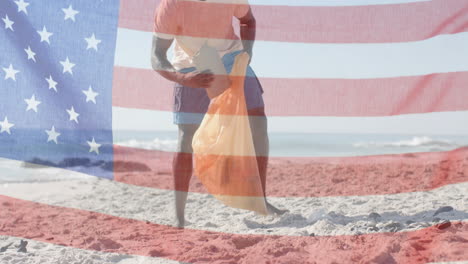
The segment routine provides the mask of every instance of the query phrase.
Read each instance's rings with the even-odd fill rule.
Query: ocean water
[[[328,157],[349,156],[357,156],[422,152],[447,151],[468,145],[468,135],[444,135],[400,134],[366,134],[322,133],[270,133],[269,135],[271,156],[293,157],[316,156]],[[177,144],[177,132],[167,131],[114,131],[114,142],[119,145],[147,149],[170,151],[175,151]]]
[[[341,157],[408,153],[446,151],[461,147],[468,146],[468,135],[423,135],[401,134],[344,134],[322,133],[269,133],[270,145],[270,156],[283,157]],[[79,175],[55,170],[45,170],[39,174],[32,170],[23,170],[16,160],[24,160],[40,164],[49,165],[53,161],[55,167],[65,167],[71,170],[106,178],[112,177],[112,172],[104,166],[112,161],[112,142],[98,142],[103,145],[99,155],[89,152],[88,144],[78,145],[72,145],[61,142],[57,145],[47,141],[47,136],[40,138],[32,138],[27,142],[5,136],[0,138],[0,185],[14,182],[49,181],[79,177]],[[113,131],[114,144],[150,150],[175,151],[177,144],[177,132],[173,131]],[[66,164],[81,162],[75,158],[90,160],[85,164]],[[43,131],[29,130],[25,132],[41,135]],[[72,158],[71,162],[63,160]]]
[[[447,151],[468,145],[468,135],[434,135],[412,134],[356,134],[334,133],[269,133],[270,151],[270,156],[293,157],[317,156],[325,157],[356,156],[424,152]],[[4,134],[0,138],[0,157],[24,160],[29,160],[35,157],[43,157],[55,162],[59,162],[65,157],[86,157],[97,161],[104,160],[108,161],[112,160],[112,143],[118,145],[151,150],[175,151],[177,144],[177,131],[141,131],[117,130],[107,133],[112,133],[113,142],[97,141],[101,145],[99,155],[89,152],[89,147],[84,138],[81,145],[67,144],[65,139],[59,138],[59,144],[48,142],[46,133],[41,130],[30,130],[23,129],[24,134],[36,136],[17,138]],[[79,132],[75,131],[70,136],[79,135]],[[67,134],[65,130],[61,134]]]

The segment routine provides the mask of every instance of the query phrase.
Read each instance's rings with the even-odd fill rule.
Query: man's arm
[[[152,68],[165,78],[174,82],[180,82],[180,76],[172,65],[167,58],[167,52],[173,42],[173,39],[164,39],[153,36],[152,47],[152,54],[151,58]]]
[[[185,86],[196,88],[208,88],[210,84],[213,80],[213,75],[209,72],[197,73],[199,72],[183,73],[177,72],[176,70],[167,58],[167,52],[173,42],[173,39],[164,39],[153,36],[152,47],[151,61],[153,70],[157,72],[162,76],[167,79],[171,81],[179,83]]]
[[[254,44],[256,31],[256,21],[252,13],[250,7],[249,10],[245,16],[239,19],[240,23],[240,33],[244,51],[246,51],[249,55],[251,60],[252,56],[253,44]]]

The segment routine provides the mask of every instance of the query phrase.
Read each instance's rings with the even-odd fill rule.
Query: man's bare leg
[[[185,216],[185,209],[191,175],[193,170],[192,151],[192,138],[199,125],[189,124],[180,124],[179,129],[178,146],[177,151],[174,156],[173,163],[174,190],[175,194],[175,204],[177,223],[178,227],[182,228],[186,225]]]
[[[279,209],[267,201],[266,196],[266,179],[268,162],[269,150],[269,141],[267,127],[267,118],[264,112],[264,108],[256,108],[254,109],[249,109],[248,111],[253,140],[256,153],[258,167],[264,196],[267,208],[270,213],[281,215],[289,211],[280,209]]]

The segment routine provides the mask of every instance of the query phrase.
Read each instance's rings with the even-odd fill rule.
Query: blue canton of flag
[[[103,177],[112,178],[113,158],[112,126],[112,81],[118,17],[119,1],[49,1],[1,0],[0,6],[0,157],[65,168]]]

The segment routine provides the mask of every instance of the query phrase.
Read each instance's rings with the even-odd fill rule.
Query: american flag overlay
[[[2,143],[1,153],[2,157],[20,160],[57,163],[58,166],[66,166],[66,158],[81,157],[90,159],[90,165],[97,162],[112,162],[112,77],[119,6],[117,2],[89,4],[70,2],[66,8],[62,8],[62,3],[44,3],[37,7],[26,2],[1,1],[2,19],[5,26],[2,31],[2,92],[2,132],[12,136]],[[90,166],[83,172],[98,175],[95,170],[96,166]]]
[[[208,0],[203,3],[222,10],[249,4],[256,21],[256,33],[251,64],[264,91],[263,96],[270,131],[270,152],[266,189],[267,201],[289,211],[282,215],[260,215],[250,211],[226,206],[214,197],[196,175],[191,179],[186,209],[186,227],[181,229],[175,222],[173,172],[172,164],[177,141],[177,128],[172,122],[174,84],[155,72],[151,64],[151,50],[156,10],[164,0],[0,0],[0,263],[375,263],[468,263],[468,0],[297,0]],[[159,33],[198,39],[222,40],[214,14],[202,18],[206,27],[188,30],[170,27]],[[200,2],[193,0],[178,0],[197,14]],[[239,36],[239,22],[233,17],[233,29]]]

